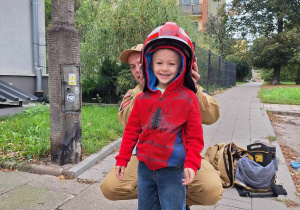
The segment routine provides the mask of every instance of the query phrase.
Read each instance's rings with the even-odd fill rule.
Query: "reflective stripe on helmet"
[[[191,61],[193,62],[195,52],[194,51],[194,47],[191,39],[186,31],[180,27],[174,22],[168,22],[163,25],[156,28],[150,33],[144,43],[144,46],[142,54],[142,58],[143,58],[145,53],[150,49],[153,48],[150,46],[154,43],[155,46],[156,42],[153,42],[159,39],[166,40],[170,39],[171,40],[175,40],[179,41],[176,45],[180,44],[185,49],[184,52],[187,58],[192,60]],[[186,51],[189,49],[190,52]]]

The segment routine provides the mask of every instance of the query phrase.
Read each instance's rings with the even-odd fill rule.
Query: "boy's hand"
[[[187,185],[193,182],[193,181],[195,177],[195,171],[193,169],[189,168],[184,168],[184,175],[185,179],[182,179],[183,183],[183,185]]]
[[[122,180],[122,178],[124,175],[125,171],[125,167],[123,166],[116,165],[115,168],[115,173],[118,179],[121,180]]]

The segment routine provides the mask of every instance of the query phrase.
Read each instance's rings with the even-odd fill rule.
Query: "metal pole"
[[[225,62],[225,88],[227,88],[227,59]]]
[[[36,89],[35,94],[38,98],[42,98],[43,97],[42,82],[42,68],[39,67],[39,37],[38,18],[38,0],[32,0],[32,28],[33,48],[33,63],[34,69],[36,76]]]
[[[221,67],[220,69],[221,63],[221,58],[219,55],[219,60],[218,73],[218,80],[217,87],[219,90],[220,82],[220,73]]]
[[[208,69],[207,84],[207,92],[209,92],[210,80],[210,70],[211,56],[211,52],[209,49],[208,57],[209,55],[208,60]]]

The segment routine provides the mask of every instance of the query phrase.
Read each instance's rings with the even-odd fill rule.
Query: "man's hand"
[[[193,82],[194,80],[195,85],[197,85],[197,82],[200,78],[200,74],[198,72],[197,62],[197,58],[195,58],[195,61],[192,65],[192,71],[191,71]]]
[[[143,88],[145,84],[144,76],[143,78],[142,66],[142,62],[141,64],[139,60],[138,63],[139,61],[139,65],[137,66],[139,73],[139,75],[136,79],[137,83],[138,82]]]
[[[122,178],[124,175],[125,171],[125,167],[123,166],[116,165],[115,168],[115,173],[118,179],[121,180],[122,180]]]
[[[189,168],[184,168],[184,175],[185,179],[182,179],[183,183],[183,185],[187,185],[193,182],[193,181],[195,177],[195,171],[193,169]]]

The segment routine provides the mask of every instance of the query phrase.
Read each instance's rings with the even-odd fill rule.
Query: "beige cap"
[[[144,44],[139,44],[137,45],[130,48],[132,49],[127,49],[122,52],[120,56],[120,58],[121,62],[128,63],[128,58],[131,53],[136,52],[141,52],[143,45]]]

